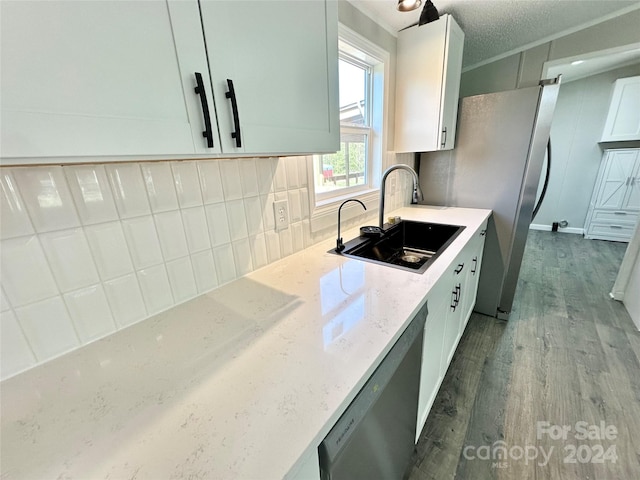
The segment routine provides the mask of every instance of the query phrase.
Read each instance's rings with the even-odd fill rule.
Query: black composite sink
[[[361,236],[346,243],[342,255],[395,267],[418,273],[423,273],[438,255],[442,253],[461,232],[466,227],[462,226],[403,220],[384,231],[384,233],[376,236]]]

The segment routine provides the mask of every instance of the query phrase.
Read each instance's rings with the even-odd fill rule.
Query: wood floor
[[[608,297],[626,248],[624,243],[587,240],[577,235],[530,231],[513,311],[508,322],[473,313],[435,402],[417,447],[410,480],[443,479],[640,479],[640,336],[622,304]]]

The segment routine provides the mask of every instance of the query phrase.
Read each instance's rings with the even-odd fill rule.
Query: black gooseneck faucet
[[[360,200],[356,199],[347,199],[341,204],[338,210],[338,231],[336,245],[336,252],[340,253],[345,247],[342,239],[340,234],[341,224],[341,210],[344,205],[349,202],[356,202],[360,204],[366,212],[366,207]]]

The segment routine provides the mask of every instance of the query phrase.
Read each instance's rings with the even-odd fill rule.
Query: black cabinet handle
[[[482,230],[480,233],[480,236],[485,236],[486,234],[486,230]]]
[[[464,263],[460,263],[462,264],[458,264],[457,268],[453,271],[457,274],[460,274],[462,271],[464,267]]]
[[[238,112],[236,97],[234,88],[233,81],[227,78],[228,89],[230,89],[226,93],[226,97],[230,99],[231,103],[234,122],[234,127],[235,131],[231,133],[231,137],[236,139],[236,147],[241,148],[241,135],[240,122]]]
[[[441,146],[443,149],[446,145],[447,135],[447,127],[444,127],[442,133],[442,141]]]
[[[477,270],[477,267],[478,257],[476,256],[471,260],[475,263],[474,264],[470,272],[471,272],[474,276]]]
[[[206,93],[203,82],[201,73],[195,72],[195,76],[197,85],[195,89],[195,93],[199,95],[201,103],[203,114],[205,126],[205,130],[202,132],[204,137],[207,139],[207,148],[214,148],[213,137],[213,132],[211,127],[211,123]]]
[[[459,304],[461,293],[461,285],[459,282],[455,287],[455,288],[452,292],[452,302],[450,306],[452,310],[454,312]]]

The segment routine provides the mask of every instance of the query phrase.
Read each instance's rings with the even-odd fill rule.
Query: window
[[[339,70],[340,130],[341,150],[334,154],[317,155],[313,157],[312,171],[315,208],[312,204],[312,230],[316,230],[313,219],[324,214],[334,216],[338,204],[347,197],[358,197],[367,204],[366,198],[370,197],[369,202],[377,202],[377,190],[382,171],[384,144],[383,127],[385,123],[384,109],[386,97],[385,93],[389,54],[385,51],[347,28],[340,25],[339,36]],[[327,222],[320,222],[319,229]]]

